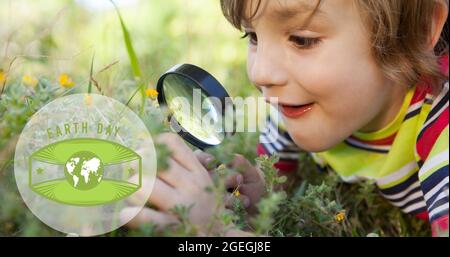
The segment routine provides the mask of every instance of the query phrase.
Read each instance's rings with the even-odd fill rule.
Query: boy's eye
[[[243,36],[240,38],[247,38],[247,37],[249,38],[249,42],[253,45],[256,45],[257,43],[257,36],[255,32],[245,32]]]
[[[317,38],[310,38],[298,36],[290,36],[289,39],[292,42],[298,47],[302,49],[307,49],[313,47],[319,43],[321,39]]]

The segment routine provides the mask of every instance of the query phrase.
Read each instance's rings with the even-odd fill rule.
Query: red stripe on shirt
[[[430,88],[428,84],[421,81],[416,86],[416,88],[412,98],[409,105],[410,106],[414,104],[423,100],[426,96],[426,94],[430,92]]]
[[[427,159],[428,156],[437,139],[449,123],[449,110],[447,106],[445,109],[434,122],[434,123],[427,128],[426,129],[417,143],[417,152],[421,158],[423,160]]]
[[[269,154],[265,149],[261,143],[257,145],[257,154],[258,156],[265,155],[269,155]]]
[[[444,75],[449,76],[449,56],[447,55],[440,57],[439,62],[440,70]]]
[[[281,173],[287,173],[294,172],[297,170],[298,166],[298,162],[294,160],[290,161],[284,160],[280,160],[279,162],[274,165]]]
[[[437,219],[431,224],[432,228],[432,235],[435,236],[441,236],[446,234],[448,236],[449,227],[448,220],[449,217],[448,214]]]
[[[281,173],[288,173],[296,171],[298,166],[298,161],[294,160],[281,160],[274,165]],[[257,154],[258,156],[265,155],[270,155],[266,150],[261,143],[257,145]]]
[[[429,216],[427,211],[426,211],[419,213],[415,215],[417,218],[427,221],[429,220]]]
[[[361,143],[369,145],[374,145],[378,146],[383,145],[392,145],[397,133],[392,134],[392,135],[382,139],[374,140],[363,140],[353,136],[350,136],[350,138]]]

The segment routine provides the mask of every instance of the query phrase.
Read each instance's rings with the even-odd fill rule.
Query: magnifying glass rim
[[[222,85],[209,73],[200,67],[190,64],[177,64],[162,75],[157,82],[158,100],[159,104],[163,106],[168,106],[165,97],[163,86],[164,79],[169,75],[179,75],[191,81],[208,97],[215,97],[220,100],[221,106],[218,106],[213,101],[212,103],[216,108],[219,107],[223,115],[225,108],[225,100],[229,95]],[[184,139],[193,145],[203,150],[208,147],[216,146],[217,145],[207,143],[199,139],[193,135],[180,124],[176,119],[172,119],[172,114],[167,117],[171,126],[176,127],[179,135]],[[208,83],[200,83],[199,80],[202,79],[209,79]],[[224,132],[224,137],[228,134]]]

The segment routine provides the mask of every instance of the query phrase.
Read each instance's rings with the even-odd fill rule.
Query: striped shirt
[[[319,169],[324,170],[328,169],[337,172],[345,182],[350,182],[366,179],[374,180],[382,196],[406,213],[413,214],[430,221],[432,227],[433,235],[448,233],[449,193],[449,120],[449,100],[448,96],[449,86],[448,81],[443,84],[439,95],[432,95],[430,87],[425,83],[419,83],[409,90],[405,97],[401,109],[393,121],[381,130],[370,133],[355,132],[347,139],[327,151],[311,154]],[[282,172],[289,172],[297,169],[298,156],[298,149],[280,123],[269,117],[268,126],[262,131],[258,148],[258,154],[278,154],[281,160],[275,166]],[[445,60],[448,74],[448,56]]]

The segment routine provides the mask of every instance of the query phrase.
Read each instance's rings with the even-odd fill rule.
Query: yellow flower
[[[35,77],[28,75],[24,75],[22,80],[24,84],[31,87],[35,87],[38,83],[38,79],[35,78]]]
[[[59,83],[62,87],[69,88],[73,87],[75,84],[71,78],[66,74],[61,74],[58,79]]]
[[[343,221],[345,218],[345,212],[343,211],[341,211],[334,216],[335,221],[339,223]]]
[[[222,164],[221,164],[215,169],[218,170],[222,170],[226,169],[226,165]]]
[[[91,106],[93,101],[92,96],[89,94],[85,94],[84,98],[84,102],[86,106]]]
[[[233,193],[233,194],[235,197],[239,197],[241,195],[238,189],[236,189]]]
[[[166,126],[170,126],[170,123],[168,119],[164,119],[163,124]]]
[[[150,88],[145,91],[146,96],[153,100],[157,99],[158,94],[157,90]]]
[[[3,70],[0,69],[0,85],[3,84],[6,79],[6,75]]]

